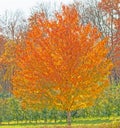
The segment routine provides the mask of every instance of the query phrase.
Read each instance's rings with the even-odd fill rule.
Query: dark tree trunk
[[[71,112],[69,111],[67,111],[67,120],[68,128],[72,127],[71,126]]]

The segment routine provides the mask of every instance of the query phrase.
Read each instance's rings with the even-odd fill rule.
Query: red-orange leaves
[[[91,27],[91,25],[82,26],[79,22],[78,13],[74,7],[68,7],[64,6],[62,13],[57,13],[56,20],[50,20],[46,19],[43,15],[37,14],[31,19],[30,28],[28,32],[25,48],[20,50],[21,51],[16,51],[17,55],[18,55],[17,59],[17,63],[21,70],[18,70],[13,78],[14,94],[22,98],[25,103],[31,104],[36,101],[36,103],[42,103],[42,105],[46,103],[51,106],[55,106],[60,109],[68,111],[74,110],[82,107],[86,107],[93,104],[93,103],[103,89],[108,85],[108,81],[106,82],[109,72],[111,68],[111,62],[106,57],[108,51],[105,47],[106,39],[102,40],[100,39],[100,35],[99,31],[95,28]]]

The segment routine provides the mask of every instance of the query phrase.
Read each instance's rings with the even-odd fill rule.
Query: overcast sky
[[[17,10],[21,10],[25,12],[26,15],[27,13],[27,16],[30,12],[30,8],[31,8],[37,5],[37,4],[43,2],[41,3],[45,2],[43,3],[51,2],[51,4],[55,2],[58,4],[62,1],[62,2],[66,4],[69,3],[73,2],[73,0],[0,0],[0,15],[4,13],[6,9],[7,10],[15,12],[13,11]]]

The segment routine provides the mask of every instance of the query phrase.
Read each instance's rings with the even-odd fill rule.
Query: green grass
[[[107,124],[103,123],[104,124],[93,124],[89,125],[91,124],[85,125],[86,124],[82,125],[74,125],[76,124],[72,125],[72,128],[120,128],[120,123],[114,123],[116,124],[111,123]],[[41,126],[37,125],[17,125],[9,126],[5,125],[7,126],[0,126],[0,128],[67,128],[67,126],[65,125],[49,125],[45,126],[39,125]]]
[[[114,117],[110,118],[85,118],[87,119],[81,118],[73,120],[72,124],[72,128],[120,128],[120,117]],[[0,125],[0,128],[67,128],[67,125],[65,120],[62,122],[57,122],[56,124],[53,122],[49,122],[46,124],[43,123],[43,122],[36,124],[34,123],[36,122],[26,124],[22,122],[19,122],[18,126],[14,120],[14,122],[10,122],[10,123],[8,126],[6,122],[2,123],[2,125]]]

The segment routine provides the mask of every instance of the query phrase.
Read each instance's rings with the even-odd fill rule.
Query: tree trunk
[[[71,112],[69,111],[67,111],[67,120],[68,128],[72,127],[71,126]]]
[[[37,125],[37,118],[35,121]]]
[[[57,118],[55,116],[54,118],[54,122],[56,123],[57,122]]]

